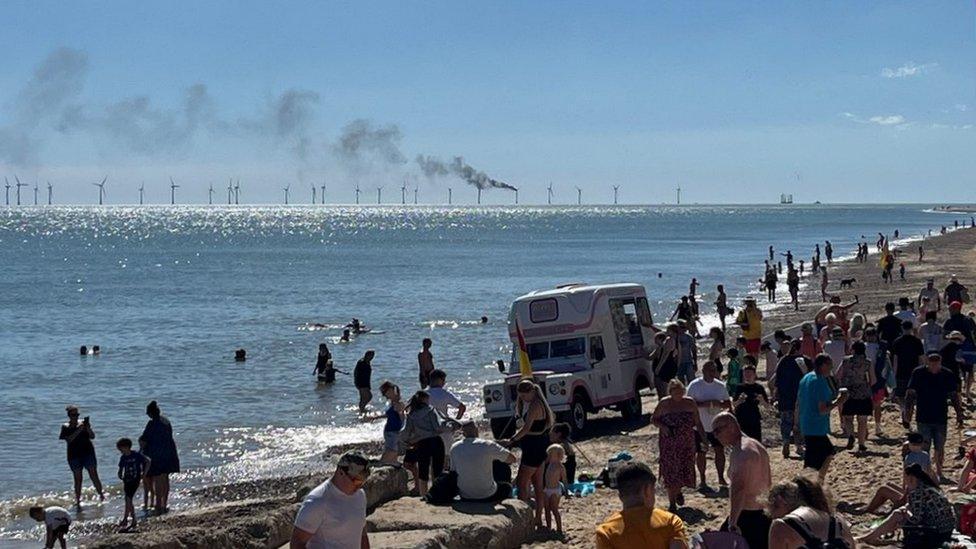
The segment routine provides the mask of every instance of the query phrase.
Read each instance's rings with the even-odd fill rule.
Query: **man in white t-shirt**
[[[461,499],[466,500],[496,502],[511,497],[512,487],[510,483],[495,483],[493,476],[494,461],[500,461],[507,464],[513,464],[516,460],[516,456],[496,442],[479,438],[478,426],[471,420],[462,424],[463,439],[455,443],[450,449],[451,469],[457,473],[457,485]]]
[[[702,366],[702,377],[697,378],[690,383],[687,389],[687,395],[697,402],[701,422],[706,433],[706,441],[697,440],[698,450],[696,458],[700,479],[699,488],[703,490],[710,490],[707,484],[705,475],[708,444],[715,450],[715,465],[720,486],[728,486],[724,476],[725,466],[725,455],[723,445],[712,433],[712,422],[716,415],[731,408],[731,403],[728,391],[724,383],[716,378],[717,372],[714,362],[709,361]]]
[[[427,391],[429,395],[429,405],[445,418],[449,417],[448,416],[449,407],[456,409],[455,419],[460,420],[466,411],[466,407],[455,394],[444,388],[446,381],[446,372],[439,369],[434,369],[429,375],[429,387]],[[450,451],[453,441],[453,431],[448,431],[441,434],[444,443],[445,455]]]
[[[335,472],[331,478],[311,491],[306,497],[297,514],[290,543],[290,549],[369,549],[369,542],[366,532],[366,496],[362,486],[370,474],[368,458],[357,452],[347,452],[340,458]]]
[[[910,309],[910,300],[906,297],[900,298],[898,303],[899,309],[895,314],[896,317],[903,321],[909,321],[917,326],[918,324],[916,313]]]

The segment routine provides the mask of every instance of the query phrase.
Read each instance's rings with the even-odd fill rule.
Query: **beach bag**
[[[829,524],[827,540],[821,540],[813,535],[802,520],[789,516],[782,519],[787,525],[803,538],[804,544],[796,549],[850,549],[846,541],[837,534],[837,519],[831,515]]]
[[[431,505],[447,505],[451,504],[459,493],[457,482],[457,473],[454,471],[448,471],[438,476],[433,480],[424,500]]]

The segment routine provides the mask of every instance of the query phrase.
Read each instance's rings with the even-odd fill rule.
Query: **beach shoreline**
[[[874,249],[866,262],[858,263],[851,258],[835,262],[830,269],[831,290],[835,290],[841,278],[858,278],[855,287],[842,293],[845,303],[857,295],[861,302],[853,311],[863,313],[870,321],[882,315],[882,305],[902,295],[914,298],[926,278],[934,275],[940,288],[952,273],[959,274],[964,283],[972,283],[976,274],[971,266],[976,258],[976,231],[965,229],[925,238],[905,244],[897,262],[906,261],[906,280],[882,285],[876,253]],[[347,449],[358,449],[376,455],[380,446],[378,441],[340,445],[328,449],[322,456],[321,467],[307,474],[217,485],[191,490],[193,505],[187,512],[215,509],[234,501],[290,501],[298,487],[323,478],[329,473],[331,461]],[[593,418],[591,431],[577,441],[582,452],[594,460],[592,464],[581,463],[580,472],[598,473],[608,457],[624,449],[636,458],[656,463],[656,428],[649,424],[646,416],[636,423],[624,421],[614,414],[604,412]],[[611,513],[618,504],[615,493],[609,490],[598,490],[595,495],[565,500],[564,518],[567,535],[565,542],[547,539],[543,534],[533,543],[533,547],[588,547],[592,545],[592,532],[599,520]],[[787,306],[777,306],[765,312],[764,335],[809,320],[822,305],[817,278],[808,273],[801,288],[801,307],[799,312]],[[727,511],[727,498],[704,496],[696,492],[688,494],[687,512],[680,512],[691,532],[717,528]],[[836,461],[828,481],[840,471],[853,475],[854,481],[833,492],[838,501],[855,504],[870,496],[864,492],[877,483],[897,479],[891,478],[865,479],[864,465],[843,456]],[[139,533],[130,536],[134,541],[144,533],[158,537],[166,535],[168,521],[151,518],[143,522]],[[87,527],[81,523],[77,533],[89,542],[114,532],[109,524],[94,524]],[[776,479],[799,470],[796,460],[784,460],[775,452],[770,452]],[[913,251],[919,243],[926,248],[926,261],[917,265]],[[778,431],[768,421],[764,430],[770,435],[767,446],[778,437]],[[896,430],[892,409],[887,409],[885,421],[893,434]],[[898,471],[896,463],[885,457],[883,471]],[[645,395],[644,410],[652,410],[657,398]],[[782,283],[778,295],[781,302],[789,297]],[[714,484],[714,467],[709,464],[709,481]],[[953,475],[955,464],[947,460],[947,471]],[[950,433],[949,447],[956,442],[957,433]],[[734,340],[735,330],[731,328],[726,338]]]

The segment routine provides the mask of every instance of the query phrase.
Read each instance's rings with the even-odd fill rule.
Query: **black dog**
[[[856,278],[851,277],[853,278],[842,279],[840,283],[840,287],[843,289],[844,288],[852,288],[853,284],[856,282]]]

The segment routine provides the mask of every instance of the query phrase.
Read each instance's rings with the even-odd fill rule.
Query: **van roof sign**
[[[558,301],[554,298],[532,300],[529,305],[530,321],[534,323],[550,322],[558,319]]]

